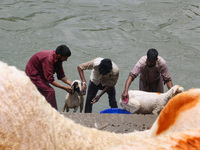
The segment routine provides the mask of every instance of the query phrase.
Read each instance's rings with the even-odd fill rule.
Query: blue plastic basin
[[[131,114],[131,113],[123,109],[115,108],[108,108],[110,109],[106,109],[100,112],[100,114],[104,113],[113,114]]]

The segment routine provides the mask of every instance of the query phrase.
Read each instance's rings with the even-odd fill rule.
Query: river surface
[[[103,57],[112,59],[120,69],[120,74],[116,89],[117,94],[116,97],[118,102],[123,91],[125,82],[128,76],[130,71],[141,56],[146,55],[147,50],[151,48],[157,49],[160,55],[166,60],[173,83],[183,86],[185,90],[195,87],[200,89],[200,80],[199,76],[200,72],[199,66],[200,54],[200,5],[199,0],[112,0],[42,0],[38,1],[34,0],[0,0],[0,60],[15,66],[20,70],[24,70],[27,62],[33,54],[44,49],[49,50],[55,49],[58,45],[65,44],[70,48],[72,55],[64,65],[64,69],[67,77],[72,81],[76,79],[80,79],[77,70],[77,66],[81,63],[88,61],[97,57]],[[93,112],[98,113],[102,110],[109,108],[107,93],[93,106]],[[66,92],[55,87],[58,107],[59,111],[62,111]],[[138,90],[138,77],[131,85],[130,89]],[[86,80],[89,81],[90,71],[85,71]]]

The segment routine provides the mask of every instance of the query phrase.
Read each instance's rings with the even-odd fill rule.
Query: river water
[[[160,55],[166,60],[173,83],[183,86],[185,90],[195,87],[200,87],[199,68],[200,50],[200,5],[199,0],[128,0],[124,1],[120,0],[44,0],[37,1],[35,0],[0,0],[0,60],[15,66],[20,70],[24,70],[27,62],[31,56],[37,52],[45,49],[49,50],[54,49],[61,44],[66,44],[72,52],[72,56],[64,64],[64,69],[67,77],[72,81],[76,79],[80,79],[77,71],[77,67],[80,63],[88,61],[97,57],[102,57],[109,58],[116,63],[120,70],[120,74],[118,82],[116,86],[117,98],[118,102],[123,91],[124,85],[130,71],[141,56],[146,55],[147,50],[151,48],[157,49]],[[101,110],[109,108],[107,96],[106,93],[93,107],[93,112],[98,114]],[[64,100],[66,92],[55,87],[57,100],[59,112],[61,111],[64,104]],[[132,84],[130,89],[138,89],[138,77]],[[86,80],[89,81],[90,71],[85,71]]]

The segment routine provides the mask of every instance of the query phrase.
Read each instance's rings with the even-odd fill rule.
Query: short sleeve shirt
[[[83,70],[93,70],[91,71],[90,80],[96,85],[97,85],[101,83],[104,86],[114,86],[117,82],[119,75],[119,70],[115,63],[112,62],[112,71],[108,74],[104,75],[100,75],[98,69],[99,63],[100,65],[101,60],[105,59],[100,57],[99,57],[97,58],[92,60],[85,63],[80,64],[79,67]]]

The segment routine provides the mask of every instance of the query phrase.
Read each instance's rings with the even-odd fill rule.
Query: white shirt
[[[116,65],[116,64],[112,62],[112,71],[109,73],[105,75],[100,75],[99,72],[98,67],[100,63],[104,58],[99,57],[97,58],[92,60],[88,62],[80,64],[79,67],[83,70],[93,70],[91,71],[90,80],[96,85],[97,85],[101,83],[103,87],[104,86],[114,86],[117,82],[119,75],[119,69]]]

